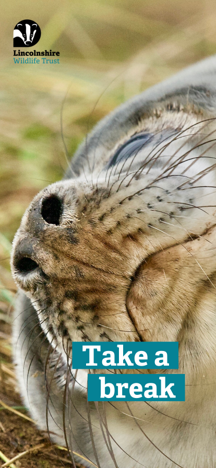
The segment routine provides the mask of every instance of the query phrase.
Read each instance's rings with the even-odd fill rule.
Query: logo
[[[13,47],[31,47],[37,44],[40,39],[41,35],[41,30],[38,24],[35,22],[31,20],[26,19],[19,22],[16,25],[13,32]]]
[[[42,66],[47,65],[60,64],[60,51],[54,51],[51,49],[39,50],[31,48],[39,42],[41,35],[41,30],[38,24],[32,20],[27,19],[21,21],[17,23],[13,31],[13,58],[14,64],[33,64],[37,65],[41,64]],[[21,50],[24,48],[31,49],[29,50]]]

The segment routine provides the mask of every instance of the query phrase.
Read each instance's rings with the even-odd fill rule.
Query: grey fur
[[[95,128],[88,136],[86,141],[82,144],[75,154],[72,161],[72,168],[77,175],[83,168],[83,160],[86,161],[87,153],[92,154],[99,143],[102,143],[106,150],[111,150],[120,139],[129,131],[131,127],[136,125],[140,120],[153,115],[155,109],[161,109],[174,103],[176,108],[179,106],[193,108],[197,111],[201,110],[208,111],[209,115],[215,116],[216,100],[216,56],[212,56],[196,64],[189,67],[163,82],[158,84],[138,95],[121,105],[98,123]],[[65,177],[70,178],[71,172],[69,168]]]

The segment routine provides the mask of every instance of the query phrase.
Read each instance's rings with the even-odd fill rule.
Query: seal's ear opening
[[[43,200],[42,203],[41,214],[44,220],[49,224],[59,225],[60,223],[60,218],[62,213],[63,207],[62,202],[59,198],[59,197],[55,195],[51,195]]]

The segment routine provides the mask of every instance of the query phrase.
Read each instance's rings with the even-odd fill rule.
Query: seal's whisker
[[[61,430],[62,429],[60,425],[55,419],[53,415],[50,406],[49,402],[50,403],[52,404],[54,410],[56,410],[56,408],[51,393],[52,383],[55,377],[55,375],[56,369],[61,358],[61,355],[59,355],[56,363],[53,368],[50,380],[48,380],[48,370],[50,371],[51,370],[50,359],[55,352],[57,347],[53,348],[52,342],[51,342],[48,348],[48,350],[45,362],[44,369],[45,378],[46,392],[46,423],[48,435],[50,433],[49,428],[49,415],[54,424]]]
[[[141,165],[136,171],[132,172],[131,171],[129,175],[129,170],[132,164],[136,157],[140,152],[146,144],[145,142],[140,148],[139,148],[135,154],[134,158],[132,158],[132,161],[127,172],[125,176],[120,183],[116,191],[118,192],[119,191],[121,186],[128,176],[132,176],[126,186],[128,187],[134,178],[139,177],[143,169],[147,166],[148,163],[154,159],[155,159],[156,162],[159,156],[162,152],[165,147],[169,146],[169,143],[165,143],[162,148],[161,150],[160,147],[156,153],[152,153],[163,143],[167,141],[166,140],[170,138],[170,136],[165,136],[167,137],[162,138],[162,140],[155,144],[152,149],[147,155]],[[160,130],[154,133],[156,134],[154,135],[160,134]],[[121,172],[121,170],[118,179],[119,180]],[[112,185],[111,188],[112,190]]]
[[[29,380],[30,372],[33,362],[36,357],[36,356],[37,355],[33,354],[30,360],[30,362],[28,366],[26,376],[27,392],[28,394],[29,386],[28,388]],[[40,354],[40,352],[43,345],[47,337],[46,338],[46,334],[42,339],[40,347],[38,351],[39,356]],[[40,332],[37,336],[37,340],[41,335],[41,334]],[[28,354],[30,350],[28,348]]]
[[[95,444],[93,431],[92,426],[90,408],[90,403],[86,397],[86,404],[87,412],[88,424],[90,435],[91,440],[92,444],[93,451],[98,468],[100,468],[101,467],[97,451]],[[88,392],[88,382],[87,384],[87,394]],[[106,442],[106,438],[104,438],[105,444]],[[101,421],[99,417],[99,421],[101,424]],[[91,371],[90,372],[91,374]]]
[[[12,325],[13,324],[15,320],[21,316],[23,312],[28,312],[31,304],[33,306],[37,303],[36,299],[35,301],[30,302],[30,304],[18,314],[17,313],[15,317],[13,317],[12,321]],[[28,320],[32,318],[31,317],[27,317],[24,321],[23,323]],[[16,291],[15,297],[18,298],[19,293],[17,292]]]
[[[30,321],[30,322],[32,321],[32,317],[30,316],[31,317],[27,317],[23,323],[20,332],[16,341],[16,345],[17,345],[20,338],[24,331],[28,326],[28,322]],[[38,324],[37,323],[27,332],[33,332],[35,328],[36,328]],[[21,349],[24,345],[25,341],[28,337],[28,333],[25,337],[24,341],[23,341]],[[47,317],[45,320],[41,322],[41,324],[47,320]],[[46,308],[42,310],[41,313],[45,311],[46,309]],[[37,314],[40,315],[40,312]]]
[[[138,151],[135,151],[134,155],[127,171],[126,175],[122,180],[117,190],[118,191],[121,185],[121,184],[128,175],[128,173],[130,170],[131,166],[136,158],[139,154],[142,149],[149,143],[147,142],[152,140],[152,136],[150,136],[141,146],[141,147],[136,150]],[[111,176],[116,175],[118,167],[122,162],[121,158],[118,163],[117,161],[117,164],[112,166],[109,175],[109,177],[107,186],[109,187],[109,183],[111,178]],[[125,159],[118,174],[117,183],[119,180],[121,175],[127,161],[127,159]],[[128,159],[133,153],[133,151],[130,152],[132,153],[128,155]],[[112,187],[111,185],[109,193],[111,193]],[[159,131],[157,132],[155,132],[155,134],[159,133]],[[151,153],[152,152],[148,153],[151,154]]]
[[[142,432],[144,436],[156,450],[157,450],[165,457],[170,461],[180,468],[183,468],[182,465],[180,465],[177,463],[167,455],[149,438],[147,434],[142,428],[139,423],[137,419],[134,418],[134,420],[136,424],[139,428],[141,432]],[[129,404],[127,403],[129,402],[125,402],[131,415],[134,416]]]
[[[60,121],[61,137],[64,149],[64,153],[67,164],[68,167],[72,177],[76,176],[75,175],[70,163],[70,155],[69,155],[65,140],[64,136],[63,125],[63,111],[66,100],[68,96],[69,91],[72,84],[71,82],[66,92],[61,105],[60,116]]]
[[[207,279],[213,287],[215,290],[216,288],[216,287],[212,282],[208,275],[205,272],[203,268],[198,261],[194,256],[186,247],[184,244],[180,243],[179,245],[181,245],[189,254],[194,260],[197,264],[206,277]],[[161,230],[153,226],[151,226],[151,228],[162,232],[168,235],[168,234]],[[172,237],[171,235],[170,237]]]
[[[90,120],[94,113],[98,104],[103,96],[109,88],[123,73],[123,71],[122,71],[116,75],[103,89],[103,90],[99,95],[94,105],[90,114],[89,115],[89,120]],[[94,152],[92,164],[92,173],[94,172],[95,166],[95,154],[96,153]],[[96,152],[96,149],[100,140],[100,133],[99,133],[97,141],[97,143],[95,146],[95,150]],[[87,132],[87,137],[89,133],[90,132]]]
[[[207,157],[205,153],[206,150],[204,150],[201,154],[194,158],[193,157],[193,162],[181,173],[182,175],[192,167],[200,158],[204,159],[205,155],[207,160],[211,158]],[[214,142],[208,149],[208,150],[214,147],[216,142],[216,140],[208,140],[208,141],[203,143],[199,145],[198,144],[193,148],[183,155],[185,158],[193,149],[197,149],[202,146],[211,142],[211,141],[215,141]],[[171,175],[177,166],[178,168],[182,161],[182,157],[181,160],[177,161],[174,165],[173,163],[168,174],[169,175]],[[213,165],[208,168],[211,171],[214,167],[214,165]],[[183,158],[183,161],[184,163],[189,161],[191,161],[187,159],[186,162]],[[195,183],[195,181],[193,178],[193,183]],[[182,184],[180,187],[185,184]]]
[[[99,417],[101,428],[105,442],[111,457],[113,461],[115,467],[118,468],[118,466],[114,452],[112,447],[111,438],[117,446],[123,450],[116,442],[114,438],[112,437],[108,428],[108,424],[106,414],[106,403],[105,405],[103,401],[101,407],[102,407],[102,411],[100,412],[98,403],[96,402],[95,401],[95,406],[97,411],[99,415]],[[105,434],[104,432],[105,430]]]
[[[22,343],[21,349],[21,351],[28,337],[30,343],[30,340],[34,331],[38,326],[38,323],[36,323],[28,332],[25,336],[25,337]],[[42,324],[45,323],[48,319],[48,317],[43,320]],[[20,337],[22,332],[23,334],[23,332],[25,328],[25,326],[23,330],[21,330]],[[28,355],[28,354],[27,352],[26,359]],[[29,350],[30,352],[30,347]],[[42,332],[43,334],[43,331]],[[18,343],[18,340],[17,341]]]
[[[102,411],[100,411],[98,402],[94,402],[96,411],[97,413],[101,431],[105,444],[110,455],[113,460],[115,466],[117,466],[116,464],[116,460],[115,460],[111,444],[110,443],[110,439],[107,432],[108,432],[108,430],[104,423],[103,418],[104,417],[100,414],[102,413],[103,415],[104,407],[103,405],[102,407]],[[103,404],[102,402],[101,406]]]
[[[185,140],[183,144],[179,147],[177,149],[172,155],[168,161],[165,164],[163,168],[165,173],[171,168],[173,167],[173,164],[171,164],[171,161],[176,155],[185,145],[189,143],[189,142],[192,137],[189,137],[191,138]],[[162,154],[163,152],[169,145],[178,140],[179,135],[181,135],[184,133],[185,129],[183,129],[180,133],[175,136],[166,144],[160,149],[159,148],[159,153],[155,159],[154,160],[154,164]],[[185,158],[191,151],[199,147],[197,143],[194,147],[187,151],[176,160],[175,163],[176,167],[178,166],[178,162],[179,162]],[[133,176],[130,182],[129,180],[129,186],[134,177],[142,172],[146,165],[145,161],[138,170],[137,174],[133,175]],[[215,129],[212,131],[203,138],[203,140],[207,138],[215,132]],[[150,171],[150,170],[153,166],[153,164],[151,165],[147,171],[147,175]],[[198,129],[193,136],[198,135],[196,134],[200,131]],[[206,127],[209,123],[209,120],[205,125]],[[170,164],[167,169],[164,168],[169,164]],[[190,128],[194,126],[194,125],[191,126],[187,128]],[[203,123],[203,121],[201,122],[197,122],[199,123]],[[209,141],[205,143],[209,143],[211,141]]]
[[[70,398],[69,392],[69,385],[70,381],[69,370],[68,370],[67,370],[65,386],[63,394],[63,412],[62,416],[63,430],[65,442],[67,448],[70,455],[73,467],[74,468],[76,468],[76,464],[74,456],[74,452],[73,448],[74,446],[73,441],[73,437],[75,441],[70,419],[69,420],[69,427],[70,431],[67,431],[67,426],[66,415],[66,411],[67,407],[69,411],[70,407],[70,399],[71,399],[72,399],[72,393]],[[72,383],[72,390],[73,388],[73,381]],[[67,368],[68,369],[68,365]]]
[[[191,134],[189,138],[185,141],[183,145],[182,145],[178,148],[167,162],[163,168],[164,170],[166,166],[171,163],[171,161],[176,155],[184,146],[184,145],[189,143],[194,137],[198,135],[200,136],[200,132],[199,127],[194,134]],[[199,142],[199,145],[216,131],[216,129],[214,129],[207,134],[207,136],[205,133]],[[202,123],[205,122],[205,124],[203,125],[202,130],[208,126],[212,121],[209,122],[208,120],[206,123],[205,121],[202,121],[197,123],[198,124],[204,124]],[[192,151],[198,147],[200,146],[196,144],[189,150]],[[187,152],[185,152],[182,156],[185,157],[186,154],[187,156]],[[181,134],[180,136],[182,136]],[[181,159],[181,155],[180,158]],[[179,136],[178,137],[179,139]],[[187,139],[187,136],[186,137]]]
[[[38,339],[38,337],[39,339],[42,335],[44,338],[43,337],[44,342],[47,337],[45,334],[45,337],[44,336],[44,331],[41,331],[41,332],[37,334],[37,335],[31,343],[25,355],[25,357],[23,365],[23,374],[24,376],[26,361],[27,363],[27,359],[31,351],[32,344],[33,345],[34,345]],[[30,365],[32,362],[33,361],[30,361]],[[27,336],[29,337],[28,334]]]
[[[141,402],[143,403],[150,407],[153,410],[165,417],[187,424],[196,426],[198,425],[192,422],[180,419],[176,418],[165,413],[161,411],[157,408],[153,407],[152,404],[149,403],[149,401],[144,401],[146,402]],[[136,419],[139,421],[147,423],[151,422],[150,421],[128,413],[122,411],[122,410],[115,406],[113,402],[109,401],[109,404],[117,411],[121,413],[129,418]],[[141,373],[140,371],[139,373]]]
[[[69,377],[70,371],[68,367],[67,366],[68,371],[67,372],[67,381],[65,386],[64,399],[64,410],[63,414],[64,416],[64,432],[67,442],[69,436],[70,440],[70,444],[68,444],[68,449],[70,452],[72,457],[73,455],[73,440],[74,440],[79,449],[80,453],[88,460],[89,459],[94,466],[95,466],[94,462],[86,455],[84,451],[76,437],[73,430],[72,423],[73,421],[69,419],[69,427],[70,431],[68,435],[66,420],[66,408],[70,409],[70,402],[71,402],[73,398],[73,394],[75,391],[75,380],[73,380],[72,384],[71,391],[69,391]],[[75,374],[78,375],[78,369]],[[76,381],[78,380],[76,377]]]
[[[172,143],[178,140],[179,135],[182,135],[184,132],[184,128],[183,130],[177,133],[171,140],[166,143],[166,140],[170,140],[170,136],[165,137],[165,138],[152,148],[152,149],[149,153],[146,158],[143,162],[140,167],[133,176],[129,182],[128,187],[136,175],[137,176],[141,174],[144,169],[151,160],[154,160],[154,163],[149,168],[147,171],[147,175],[149,173],[153,166],[156,161],[160,158],[161,158],[163,151],[169,147]],[[176,155],[178,151],[180,151],[188,141],[187,139],[173,154],[172,155],[169,161]],[[153,152],[153,151],[158,148],[158,149],[154,155],[149,159],[148,159],[152,154]],[[160,147],[161,143],[165,143],[164,144],[161,149]]]

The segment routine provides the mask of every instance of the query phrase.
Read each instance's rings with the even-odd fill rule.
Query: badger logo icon
[[[41,35],[41,31],[39,25],[35,22],[31,20],[26,19],[19,22],[16,25],[13,32],[13,47],[31,47],[38,43],[40,39]]]

